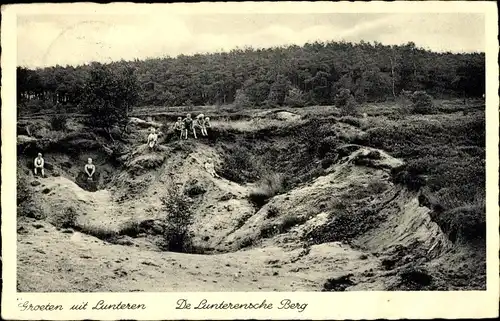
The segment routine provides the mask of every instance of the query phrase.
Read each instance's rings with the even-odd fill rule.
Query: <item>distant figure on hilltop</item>
[[[209,174],[216,178],[220,178],[220,176],[215,172],[215,168],[213,163],[211,159],[208,159],[205,163],[205,168]]]
[[[154,127],[153,129],[152,127],[151,132],[148,136],[147,141],[147,143],[150,149],[155,149],[157,144],[158,136]]]
[[[38,173],[38,170],[40,170],[42,178],[43,177],[45,177],[44,168],[44,160],[41,153],[38,153],[38,154],[34,161],[34,171],[35,177]]]
[[[194,132],[196,132],[196,128],[199,128],[202,134],[202,136],[207,136],[207,134],[205,124],[205,119],[203,114],[199,114],[196,118],[194,125]]]
[[[195,138],[195,139],[197,138],[196,133],[193,126],[193,119],[191,118],[191,114],[187,114],[187,117],[183,120],[184,124],[184,138],[187,139],[188,133],[188,131],[192,131]]]
[[[211,127],[210,122],[210,118],[208,117],[206,117],[204,123],[205,131],[207,134],[208,136],[207,129],[208,128],[210,128]]]
[[[182,117],[178,117],[176,123],[174,125],[174,131],[179,132],[179,139],[182,139],[182,137],[184,129],[184,122],[182,121]]]
[[[88,161],[84,168],[85,173],[88,175],[87,180],[91,181],[93,180],[93,176],[95,172],[96,169],[94,164],[92,162],[92,158],[88,158]]]

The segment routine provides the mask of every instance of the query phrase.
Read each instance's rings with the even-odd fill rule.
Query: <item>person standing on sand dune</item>
[[[206,132],[205,125],[204,123],[205,119],[203,114],[199,114],[196,118],[194,124],[194,131],[198,128],[200,129],[202,136],[206,136]]]
[[[187,114],[187,117],[183,120],[184,124],[184,133],[185,139],[187,139],[188,133],[188,131],[192,131],[194,135],[195,139],[197,138],[195,130],[193,126],[193,119],[191,118],[191,114]]]
[[[209,117],[204,118],[204,116],[201,116],[200,120],[201,126],[202,135],[204,136],[208,136],[207,129],[206,130],[207,125],[207,121],[205,120]]]
[[[150,149],[155,149],[155,148],[157,144],[158,136],[156,133],[156,132],[155,128],[152,128],[150,133],[147,139],[147,143]]]
[[[213,163],[211,159],[208,159],[206,163],[205,161],[205,169],[206,169],[208,173],[212,175],[212,177],[216,178],[220,178],[220,176],[215,172],[215,168]]]
[[[206,129],[211,127],[210,122],[210,118],[208,117],[206,117],[204,122],[205,130],[205,131],[207,134],[208,135],[207,131],[208,130]]]
[[[180,139],[182,139],[182,137],[184,129],[184,122],[182,121],[182,117],[178,117],[177,120],[177,121],[174,125],[174,131],[178,131],[180,133],[179,138]]]
[[[94,164],[92,162],[92,158],[88,158],[88,163],[85,165],[84,170],[88,177],[87,179],[91,181],[93,180],[93,176],[95,172],[96,169]]]
[[[40,170],[42,178],[43,177],[45,177],[44,170],[44,160],[41,153],[38,153],[38,156],[35,158],[34,163],[34,173],[36,177],[38,170],[39,168]]]

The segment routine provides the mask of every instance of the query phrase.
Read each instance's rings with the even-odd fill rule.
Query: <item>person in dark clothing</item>
[[[191,114],[187,114],[187,117],[183,120],[184,124],[184,138],[187,139],[188,133],[190,131],[192,131],[194,135],[195,139],[196,138],[196,134],[194,130],[193,121],[192,117],[191,119]]]

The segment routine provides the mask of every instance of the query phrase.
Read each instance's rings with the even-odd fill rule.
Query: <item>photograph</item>
[[[16,179],[8,188],[15,197],[16,211],[13,241],[15,249],[15,291],[19,294],[49,293],[131,293],[244,292],[263,293],[323,292],[487,292],[487,269],[486,160],[486,94],[497,97],[499,92],[487,91],[487,18],[484,11],[428,12],[284,11],[241,11],[138,10],[130,3],[127,11],[98,10],[108,5],[91,4],[96,10],[16,12],[15,49],[11,105],[15,127],[15,160],[9,170]],[[191,303],[197,309],[266,309],[270,299],[230,302],[231,293],[223,301],[200,297]],[[109,310],[144,309],[148,302],[96,299],[86,304],[77,300],[71,309]],[[275,308],[303,312],[308,303],[285,297],[273,303]],[[57,310],[58,306],[38,305],[17,301],[24,310]],[[188,308],[188,300],[178,296],[172,309]]]

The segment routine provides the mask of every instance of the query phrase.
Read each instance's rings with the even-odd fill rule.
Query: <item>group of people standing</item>
[[[211,128],[210,122],[210,118],[205,116],[204,114],[199,114],[196,118],[192,118],[191,114],[187,114],[186,118],[178,117],[174,125],[174,130],[179,136],[180,140],[188,138],[188,134],[192,133],[195,139],[197,139],[197,129],[201,132],[202,136],[208,136],[207,128]],[[147,144],[149,148],[153,150],[157,147],[158,135],[155,128],[152,128],[150,133],[147,139]]]
[[[208,136],[207,128],[211,127],[210,126],[210,118],[203,115],[205,114],[199,114],[194,120],[191,116],[191,114],[187,114],[185,119],[181,119],[183,118],[179,116],[174,126],[174,130],[180,134],[179,138],[182,139],[182,138],[187,139],[189,132],[192,132],[195,139],[197,138],[196,130],[200,130],[202,136]]]
[[[174,125],[174,131],[179,134],[179,138],[180,140],[188,138],[188,133],[192,133],[195,139],[197,139],[196,131],[199,130],[203,136],[208,136],[207,128],[211,128],[210,122],[210,118],[205,116],[204,114],[199,114],[196,118],[192,118],[191,114],[188,113],[183,120],[182,117],[178,117]],[[155,128],[151,128],[151,131],[147,139],[147,144],[151,151],[157,149],[158,135]],[[212,177],[217,178],[221,177],[216,173],[214,164],[210,158],[204,164],[205,169]]]

